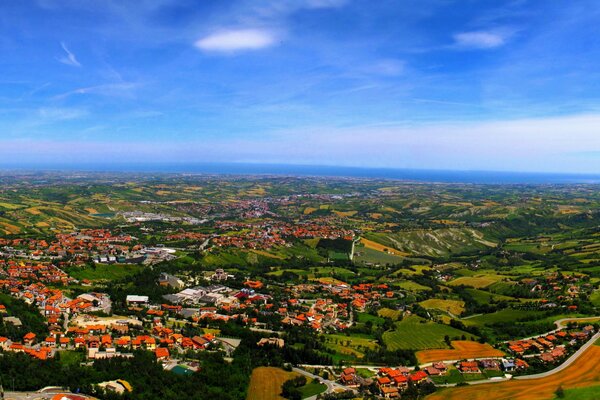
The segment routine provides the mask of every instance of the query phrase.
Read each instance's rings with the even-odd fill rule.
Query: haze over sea
[[[1,167],[5,170],[14,170],[105,172],[156,173],[247,175],[313,176],[322,177],[375,178],[424,182],[490,184],[593,184],[600,183],[600,174],[551,173],[543,172],[491,171],[450,170],[406,169],[303,165],[279,164],[236,163],[146,163],[142,164],[132,163],[111,163],[105,164],[91,163],[89,164],[32,164],[25,166],[5,165]]]

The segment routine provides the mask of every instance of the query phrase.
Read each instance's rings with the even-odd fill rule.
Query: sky
[[[22,0],[0,2],[0,165],[115,163],[265,163],[432,169],[600,173],[600,3],[596,0],[525,1],[421,0]]]

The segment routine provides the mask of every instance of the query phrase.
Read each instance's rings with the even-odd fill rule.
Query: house
[[[459,363],[458,369],[463,373],[479,373],[481,372],[479,368],[478,363],[475,361],[464,361]]]
[[[32,345],[36,337],[36,336],[34,333],[30,332],[23,337],[23,341],[25,345]]]
[[[503,370],[507,372],[511,372],[515,370],[516,366],[514,360],[507,359],[503,359],[501,360],[502,370]]]
[[[485,360],[480,360],[479,363],[482,368],[486,370],[500,371],[500,367],[501,365],[500,361],[493,359],[483,359]]]
[[[387,399],[394,398],[398,398],[400,397],[399,393],[399,389],[396,387],[381,387],[380,389],[382,394],[384,398],[389,398]]]
[[[340,380],[343,385],[350,387],[358,387],[359,385],[356,374],[356,372],[355,368],[350,367],[345,369],[344,369],[340,377]]]
[[[149,297],[147,296],[133,295],[127,295],[126,298],[126,304],[131,305],[147,305],[149,301]]]
[[[160,347],[155,349],[155,354],[158,360],[165,360],[169,358],[170,357],[170,353],[168,349],[169,348]]]

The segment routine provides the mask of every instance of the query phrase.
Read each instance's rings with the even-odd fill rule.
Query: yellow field
[[[433,299],[429,299],[418,303],[423,307],[427,309],[434,309],[442,311],[451,313],[457,315],[461,314],[464,311],[465,301],[455,300]]]
[[[96,209],[92,208],[85,208],[85,212],[86,211],[90,214],[98,214],[98,211]]]
[[[40,215],[41,213],[38,208],[33,207],[31,208],[29,208],[25,209],[25,211],[33,215]]]
[[[355,215],[356,213],[357,215],[357,211],[332,211],[337,215],[343,217],[350,217]]]
[[[4,231],[5,234],[14,234],[19,233],[21,232],[21,228],[18,228],[20,227],[8,223],[2,222],[1,221],[0,226]]]
[[[448,284],[452,286],[456,286],[463,285],[468,286],[479,289],[484,288],[493,284],[503,279],[503,277],[495,275],[484,275],[482,276],[464,277],[460,277],[449,282]]]
[[[276,259],[280,259],[280,260],[284,259],[284,257],[274,254],[268,252],[263,250],[250,250],[250,252],[260,255],[270,258]]]
[[[283,383],[288,380],[298,376],[298,374],[293,372],[288,372],[278,368],[270,367],[259,367],[254,369],[251,376],[250,387],[249,385],[247,400],[276,400],[285,399],[280,394]]]
[[[378,311],[378,315],[382,317],[389,318],[393,320],[397,320],[400,316],[401,315],[401,311],[397,310],[393,310],[388,308],[383,308]]]
[[[452,341],[451,344],[454,349],[435,349],[418,351],[416,354],[419,363],[425,363],[437,361],[453,360],[486,357],[499,357],[504,355],[504,353],[488,344],[483,344],[471,341]]]
[[[402,252],[388,246],[385,246],[376,242],[364,238],[360,238],[360,243],[364,245],[367,248],[378,251],[383,252],[387,252],[388,254],[402,256],[406,256],[404,257],[410,256],[410,254],[405,252]]]
[[[566,369],[556,374],[543,378],[531,380],[513,380],[505,382],[478,385],[445,389],[427,397],[428,400],[547,400],[555,398],[554,393],[560,385],[565,389],[597,385],[600,381],[600,346],[591,346],[588,350]]]
[[[303,213],[306,215],[312,214],[313,212],[317,211],[317,208],[312,207],[308,207],[306,208],[305,208]]]

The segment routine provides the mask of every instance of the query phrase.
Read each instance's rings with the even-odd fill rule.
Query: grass
[[[432,309],[439,310],[445,312],[449,312],[455,315],[459,315],[463,313],[465,309],[465,301],[457,300],[433,299],[429,299],[418,303],[423,307],[427,309]]]
[[[465,291],[470,294],[473,298],[479,305],[483,305],[488,304],[492,301],[497,301],[495,302],[504,301],[514,301],[518,300],[513,297],[493,293],[478,289],[470,288]]]
[[[61,351],[56,354],[59,354],[60,360],[61,365],[66,366],[77,366],[81,363],[85,361],[86,357],[85,358],[85,353],[77,351]]]
[[[389,264],[392,265],[400,263],[404,259],[399,256],[375,250],[365,247],[361,246],[357,246],[355,249],[354,263],[359,263],[365,264],[369,263],[374,264],[385,265]],[[355,254],[359,253],[360,255]]]
[[[461,321],[466,325],[474,325],[478,326],[489,325],[499,323],[513,322],[531,317],[540,315],[542,313],[538,311],[534,311],[511,309],[505,309],[492,313],[480,315],[475,317],[463,320]]]
[[[306,385],[299,388],[299,390],[301,394],[302,399],[304,399],[310,397],[315,396],[322,393],[327,390],[327,386],[325,384],[319,383],[314,380],[309,381]]]
[[[139,265],[123,264],[96,264],[92,267],[88,266],[84,267],[77,267],[69,270],[69,275],[78,280],[86,279],[91,280],[119,280],[136,274],[144,269],[144,267]]]
[[[284,382],[299,375],[294,372],[288,372],[279,368],[269,367],[258,367],[253,370],[248,391],[247,400],[279,400],[284,398],[280,396],[282,386]]]
[[[374,349],[378,347],[377,342],[372,337],[357,335],[352,335],[348,336],[340,334],[330,334],[324,336],[326,347],[336,352],[340,359],[346,360],[363,358],[365,349]]]
[[[600,290],[595,290],[590,297],[590,301],[594,306],[599,307],[600,307]]]
[[[593,385],[593,386],[578,388],[564,390],[564,396],[560,397],[556,396],[555,399],[576,400],[596,400],[600,398],[600,384]]]
[[[420,350],[445,348],[449,348],[444,339],[446,335],[452,338],[457,338],[463,335],[469,337],[473,335],[446,325],[424,320],[424,319],[417,316],[405,317],[402,321],[396,323],[396,329],[393,331],[384,332],[383,339],[389,350],[409,349]]]

